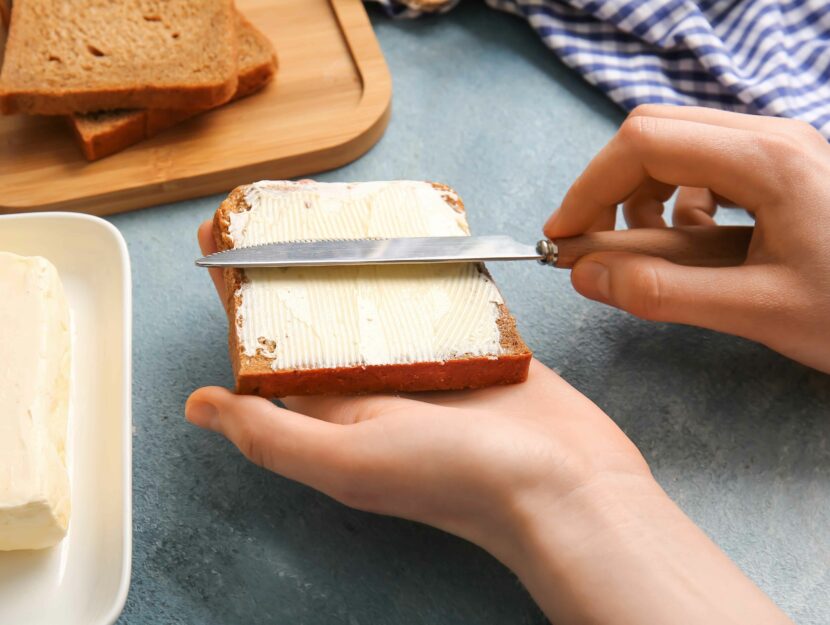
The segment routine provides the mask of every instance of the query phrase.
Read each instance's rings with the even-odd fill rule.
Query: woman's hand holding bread
[[[350,506],[428,523],[477,543],[514,570],[549,617],[556,623],[669,622],[676,623],[788,623],[786,617],[682,514],[654,480],[639,451],[607,415],[546,367],[534,360],[526,383],[474,391],[434,393],[414,396],[298,397],[285,399],[285,409],[259,397],[237,395],[216,386],[199,389],[187,400],[186,413],[190,422],[225,435],[253,462],[320,490]],[[209,221],[200,228],[199,239],[204,254],[216,251]],[[226,301],[221,273],[211,270],[221,300]]]
[[[622,203],[629,227],[664,227],[664,203],[679,189],[673,216],[674,225],[713,225],[716,206],[740,205],[756,217],[755,233],[744,266],[719,268],[683,267],[658,258],[623,253],[599,253],[586,256],[575,265],[572,275],[573,286],[585,296],[620,308],[643,318],[701,326],[754,340],[809,366],[830,373],[830,333],[826,330],[830,311],[830,185],[830,145],[808,124],[792,120],[729,113],[710,109],[648,105],[634,110],[616,135],[575,182],[543,231],[550,238],[578,235],[589,230],[614,230],[617,205]]]
[[[565,493],[582,487],[596,476],[610,482],[616,475],[652,479],[638,450],[600,409],[543,365],[534,361],[527,383],[480,390],[423,394],[402,397],[389,395],[285,398],[285,410],[260,397],[238,396],[218,387],[199,389],[188,400],[187,415],[199,425],[224,433],[251,461],[321,490],[354,507],[420,520],[479,542],[498,538],[511,519],[503,518],[516,510],[525,488],[532,490],[544,483],[544,489]],[[216,250],[208,223],[200,229],[200,244],[205,255]],[[225,284],[218,269],[210,272],[223,302]],[[479,526],[486,518],[494,522],[492,527]]]

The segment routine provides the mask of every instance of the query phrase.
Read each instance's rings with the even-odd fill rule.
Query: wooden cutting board
[[[312,174],[348,163],[366,152],[382,135],[388,121],[392,84],[382,53],[360,0],[236,0],[237,8],[274,42],[280,66],[274,81],[262,92],[196,117],[122,152],[89,164],[83,157],[62,117],[0,116],[0,213],[48,210],[71,210],[103,215],[230,190],[237,185],[265,178],[280,179]]]

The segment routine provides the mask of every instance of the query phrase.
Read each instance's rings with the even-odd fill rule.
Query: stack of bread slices
[[[237,11],[232,0],[14,0],[0,74],[0,109],[4,114],[65,115],[87,160],[95,160],[114,153],[151,136],[183,120],[258,91],[272,79],[278,63],[271,42]],[[8,7],[0,0],[0,18],[8,17]]]

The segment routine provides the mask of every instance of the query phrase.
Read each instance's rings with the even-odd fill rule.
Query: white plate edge
[[[117,227],[100,217],[83,213],[48,211],[43,212],[0,215],[0,220],[20,220],[65,219],[91,222],[105,231],[115,242],[119,251],[122,283],[122,326],[124,330],[122,338],[123,366],[124,374],[122,382],[122,413],[124,417],[124,426],[122,436],[122,451],[124,459],[122,488],[124,492],[122,513],[124,517],[121,579],[113,604],[100,625],[113,625],[117,620],[123,611],[129,591],[131,579],[133,530],[132,507],[132,347],[132,291],[131,266],[128,248],[125,239]]]

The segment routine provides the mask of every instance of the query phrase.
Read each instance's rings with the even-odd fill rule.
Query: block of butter
[[[0,251],[0,392],[0,550],[39,549],[53,546],[63,538],[67,529],[70,511],[70,496],[65,454],[70,378],[70,322],[68,305],[57,270],[48,260],[38,257],[24,257]]]

